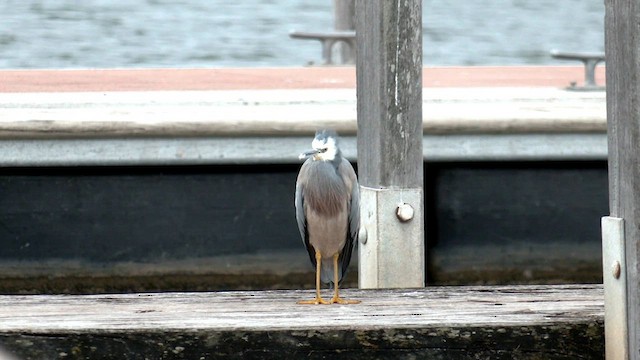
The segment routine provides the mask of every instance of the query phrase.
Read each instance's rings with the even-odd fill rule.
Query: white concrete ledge
[[[0,93],[0,166],[150,165],[274,163],[296,163],[298,153],[308,147],[311,134],[318,128],[333,128],[343,135],[343,151],[351,160],[355,160],[356,98],[355,89],[310,90],[267,90],[46,93]],[[582,160],[607,159],[605,92],[574,92],[550,88],[427,88],[423,92],[424,158],[430,161],[551,160]]]
[[[147,165],[255,164],[299,163],[298,153],[310,147],[310,136],[291,137],[158,138],[100,139],[40,139],[0,140],[0,166],[7,167],[40,166]],[[423,142],[423,153],[425,161],[510,161],[533,160],[607,160],[607,134],[588,134],[472,134],[450,135],[425,135]],[[342,138],[341,146],[345,155],[352,161],[356,161],[356,137],[350,136]]]
[[[147,92],[73,93],[16,93],[0,94],[0,138],[8,139],[25,138],[147,137],[216,136],[280,136],[308,134],[320,127],[331,127],[343,134],[354,134],[356,130],[356,95],[354,89],[332,89],[328,90],[257,90],[235,91],[169,91]],[[604,92],[574,92],[551,88],[440,88],[436,89],[424,89],[424,130],[426,134],[561,132],[602,132],[606,130],[606,109]]]

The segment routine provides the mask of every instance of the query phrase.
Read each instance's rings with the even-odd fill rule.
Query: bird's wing
[[[360,199],[359,186],[355,172],[349,161],[343,158],[343,161],[341,165],[346,176],[351,185],[350,201],[348,211],[348,231],[345,245],[340,256],[341,261],[342,275],[344,277],[350,262],[351,254],[357,243],[360,224]]]
[[[359,184],[356,178],[353,184],[351,195],[351,202],[349,212],[349,216],[348,220],[349,224],[349,235],[352,241],[357,241],[360,225],[360,199]]]
[[[301,238],[309,254],[310,259],[314,267],[316,266],[315,249],[311,246],[309,242],[309,238],[307,228],[306,215],[304,209],[304,195],[303,186],[300,181],[302,177],[306,176],[306,167],[307,163],[305,162],[302,166],[300,171],[296,185],[295,198],[295,204],[296,218]]]

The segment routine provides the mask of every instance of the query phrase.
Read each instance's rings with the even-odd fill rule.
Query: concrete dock
[[[0,164],[6,166],[246,163],[259,162],[291,163],[309,135],[321,127],[335,128],[345,138],[345,152],[350,159],[355,160],[356,101],[354,67],[262,69],[81,70],[1,71],[0,79]],[[446,67],[424,69],[424,152],[426,160],[589,159],[605,159],[606,112],[604,92],[567,91],[563,88],[582,76],[580,67]],[[603,69],[599,69],[598,80],[603,81]]]

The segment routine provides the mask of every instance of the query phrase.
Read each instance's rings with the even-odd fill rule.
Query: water
[[[333,27],[333,2],[329,0],[256,0],[250,1],[198,0],[5,0],[0,3],[0,68],[120,68],[143,67],[225,67],[296,66],[320,60],[320,45],[316,41],[289,40],[288,33],[292,30],[323,31]],[[551,64],[567,63],[551,59],[548,54],[551,49],[582,51],[604,51],[604,0],[423,0],[424,63],[436,65]]]

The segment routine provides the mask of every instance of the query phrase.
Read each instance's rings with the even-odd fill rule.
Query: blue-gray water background
[[[291,40],[288,35],[291,30],[322,31],[333,28],[333,0],[261,0],[249,1],[203,0],[5,0],[0,3],[0,68],[87,68],[296,66],[320,60],[320,44],[314,41]],[[602,0],[423,0],[424,64],[432,65],[568,64],[549,57],[549,49],[579,51],[604,51],[604,5]]]

